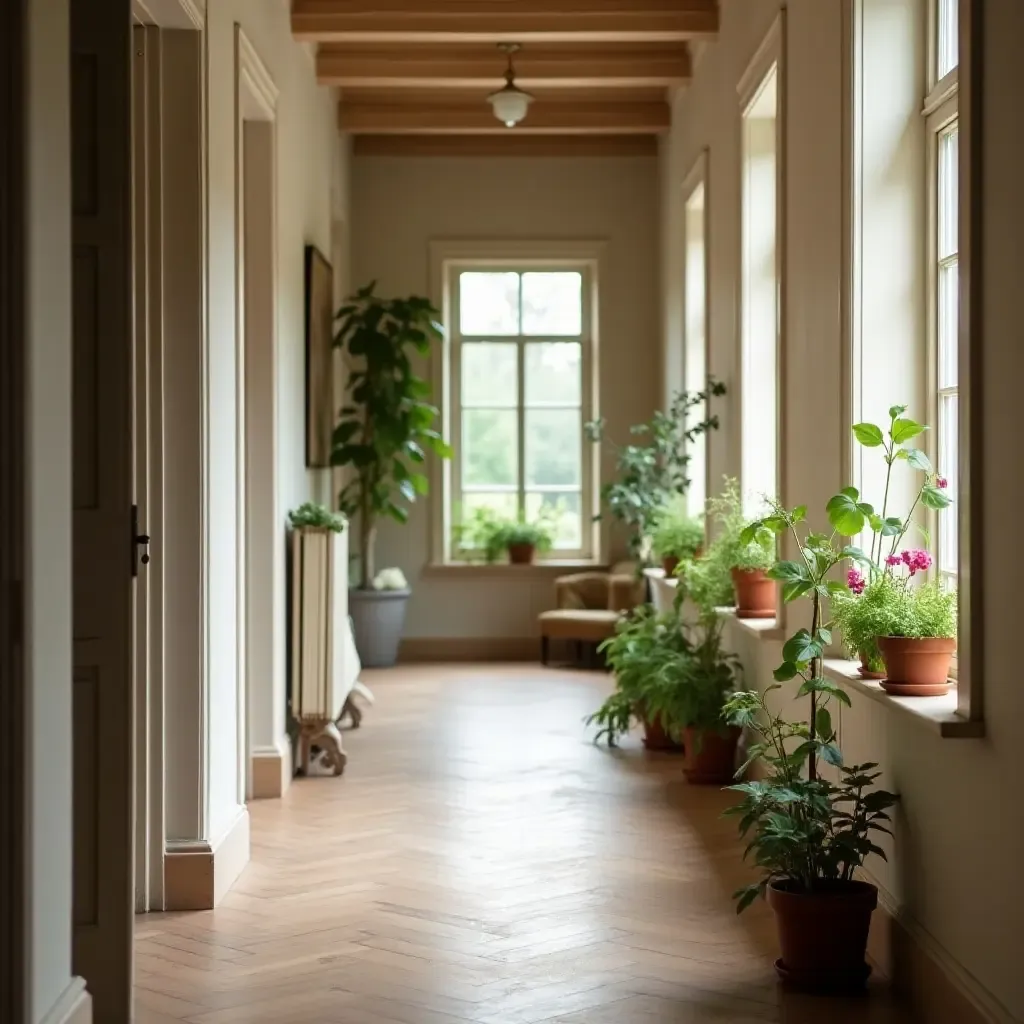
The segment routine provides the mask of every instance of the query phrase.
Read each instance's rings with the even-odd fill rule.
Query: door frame
[[[4,470],[0,478],[0,676],[4,681],[4,713],[0,718],[0,916],[0,1020],[24,1020],[25,1005],[26,780],[26,678],[23,651],[24,462],[26,434],[24,397],[25,365],[24,308],[25,287],[24,266],[25,251],[23,217],[25,195],[23,160],[25,150],[24,65],[25,0],[9,0],[0,11],[0,114],[4,127],[0,140],[0,465]]]

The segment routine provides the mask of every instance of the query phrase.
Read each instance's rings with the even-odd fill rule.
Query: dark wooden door
[[[131,107],[131,0],[71,0],[71,92],[73,241],[73,498],[74,606],[73,734],[74,900],[73,970],[84,978],[92,995],[95,1024],[124,1024],[131,1019],[133,891],[133,686],[131,669],[133,581],[136,554],[132,530]]]

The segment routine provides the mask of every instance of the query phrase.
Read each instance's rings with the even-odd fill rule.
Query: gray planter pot
[[[411,590],[368,590],[353,588],[349,590],[349,611],[353,626],[354,639],[362,666],[367,668],[388,667],[395,664],[402,635],[408,599],[411,595]]]

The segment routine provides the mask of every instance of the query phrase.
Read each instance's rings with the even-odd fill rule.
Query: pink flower
[[[935,482],[937,487],[941,489],[946,489],[948,485],[948,480],[944,477],[941,476],[937,477]]]
[[[886,557],[886,565],[890,566],[890,567],[902,564],[903,560],[900,555],[892,554]]]
[[[848,587],[854,594],[859,595],[864,591],[866,584],[864,576],[856,569],[850,569],[847,574],[847,583]]]
[[[932,566],[933,558],[926,550],[904,550],[896,560],[892,555],[886,559],[887,564],[894,565],[900,562],[906,565],[912,575],[919,571],[925,571]]]

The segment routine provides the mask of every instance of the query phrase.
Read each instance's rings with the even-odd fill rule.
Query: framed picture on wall
[[[330,466],[331,442],[335,413],[332,333],[333,321],[333,269],[323,255],[313,245],[305,247],[305,292],[306,300],[305,323],[306,363],[306,465],[310,468],[325,468]]]

